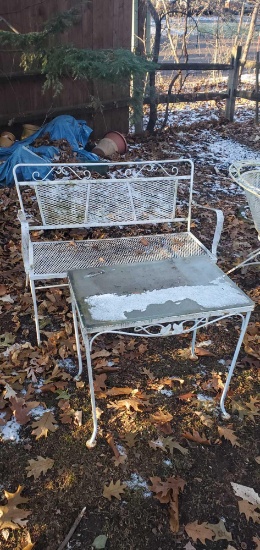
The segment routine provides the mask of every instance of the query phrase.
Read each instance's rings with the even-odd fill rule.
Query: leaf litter
[[[179,490],[182,498],[168,503],[169,530],[176,530],[179,521],[182,530],[190,524],[199,499],[198,518],[204,518],[202,512],[212,511],[207,516],[208,522],[203,523],[210,540],[221,540],[221,535],[228,537],[228,530],[224,531],[225,524],[209,523],[216,514],[214,503],[207,495],[207,485],[198,496],[195,491],[191,494],[192,479],[188,465],[193,464],[198,470],[196,477],[203,479],[198,461],[199,455],[201,467],[212,463],[212,457],[222,443],[221,451],[225,459],[224,440],[242,462],[242,457],[254,460],[256,466],[257,451],[251,438],[259,411],[259,405],[254,390],[254,385],[257,363],[249,364],[252,382],[241,377],[240,373],[234,382],[235,394],[227,405],[234,408],[233,424],[226,426],[219,425],[215,416],[209,416],[211,409],[206,408],[207,402],[216,407],[215,397],[223,384],[221,374],[214,375],[212,367],[206,377],[200,379],[195,390],[192,375],[187,371],[178,371],[181,381],[175,385],[173,381],[168,384],[173,392],[169,398],[157,389],[166,385],[178,364],[189,360],[177,354],[174,359],[157,340],[152,362],[149,358],[150,349],[145,340],[140,344],[140,339],[114,339],[110,348],[107,342],[103,342],[93,350],[94,362],[98,375],[107,374],[107,378],[96,379],[100,387],[100,394],[106,393],[111,400],[105,404],[101,422],[99,445],[93,451],[90,459],[84,453],[78,460],[75,454],[81,455],[78,444],[82,440],[82,447],[86,453],[84,442],[89,428],[89,411],[85,408],[88,401],[88,389],[86,384],[74,386],[69,373],[75,368],[75,342],[71,326],[71,320],[68,316],[70,310],[66,301],[59,293],[50,291],[41,305],[42,311],[48,311],[60,329],[45,332],[45,340],[41,351],[33,345],[34,324],[29,318],[31,314],[31,296],[23,292],[23,282],[21,276],[23,270],[19,257],[19,237],[20,231],[18,222],[14,221],[17,205],[14,190],[4,190],[0,194],[2,202],[9,201],[9,210],[5,209],[1,227],[11,226],[13,243],[9,244],[8,232],[3,231],[4,241],[3,259],[6,271],[13,277],[0,286],[0,294],[7,297],[1,301],[2,312],[8,313],[12,311],[12,323],[1,328],[2,357],[1,376],[5,383],[1,386],[4,394],[3,407],[0,393],[0,419],[4,424],[1,428],[3,437],[4,431],[10,422],[17,427],[19,435],[18,447],[23,454],[21,445],[38,450],[29,458],[25,449],[27,461],[23,461],[24,466],[16,464],[21,480],[25,480],[26,490],[30,496],[28,502],[33,514],[37,518],[33,492],[29,489],[34,477],[34,485],[45,488],[46,497],[56,474],[56,455],[54,467],[41,472],[36,478],[33,474],[27,481],[27,473],[33,470],[25,469],[28,460],[40,460],[32,457],[48,457],[52,461],[62,437],[68,437],[73,434],[74,441],[70,448],[69,455],[77,466],[77,482],[82,488],[85,482],[92,487],[92,491],[82,491],[89,501],[96,495],[100,499],[102,492],[102,482],[107,485],[108,496],[103,500],[107,506],[116,506],[118,498],[124,495],[125,500],[124,509],[129,506],[135,522],[135,508],[131,506],[131,496],[125,490],[124,484],[130,489],[127,481],[121,482],[116,474],[116,460],[123,460],[119,467],[124,469],[124,480],[135,475],[146,484],[150,477],[164,477],[160,471],[166,451],[171,454],[174,477],[182,476],[186,481],[185,491]],[[223,208],[225,212],[226,224],[222,239],[223,255],[220,260],[220,267],[225,268],[231,267],[234,250],[239,255],[245,251],[244,243],[255,244],[255,234],[243,220],[237,219],[233,204],[246,204],[243,196],[233,183],[227,182],[226,169],[232,145],[228,139],[229,126],[223,127],[215,125],[216,130],[208,129],[205,122],[205,128],[195,128],[183,133],[184,149],[188,147],[197,162],[198,168],[195,175],[195,192],[200,192],[200,199]],[[110,448],[102,446],[102,438],[107,431],[107,422],[115,418],[113,436],[115,442],[123,440],[127,448],[127,462],[120,450],[112,464]],[[158,501],[156,531],[161,538],[160,546],[171,547],[170,539],[164,521],[164,507]],[[145,145],[137,143],[140,153],[155,159],[156,151],[168,146],[168,137],[162,135],[157,141],[155,153],[152,139],[145,141]],[[245,340],[245,352],[255,360],[258,347],[257,327],[252,316],[252,325]],[[245,280],[240,273],[236,274],[234,280],[254,297],[258,295],[254,289],[256,279],[253,269],[249,271]],[[246,515],[249,527],[258,523],[258,510],[253,503],[242,499],[237,502],[245,502],[242,518]],[[220,353],[215,344],[215,333],[208,330],[212,352],[204,354],[203,361],[206,367],[215,364],[214,355],[218,358]],[[69,498],[76,511],[79,492],[72,483],[73,490],[69,493]],[[257,542],[256,532],[251,529],[247,533],[248,548]],[[13,271],[12,258],[9,247],[12,246],[14,256],[19,258],[14,265],[21,265],[20,273]],[[23,390],[31,381],[33,385],[30,399],[25,399]],[[197,440],[197,445],[190,445],[181,434],[189,434]],[[207,150],[210,154],[204,163],[203,139],[207,141]],[[231,347],[223,348],[223,357],[231,357]],[[213,170],[214,155],[217,155],[219,174]],[[8,475],[11,491],[18,487],[13,484],[11,471]],[[57,536],[52,534],[52,547],[57,547]],[[21,521],[28,520],[22,513],[22,508],[18,507]],[[51,447],[52,453],[42,452],[46,444]],[[217,476],[219,487],[224,487],[224,479]],[[144,516],[144,530],[148,524],[145,514],[146,510],[142,505]],[[62,502],[55,496],[57,503],[57,512],[62,506]],[[191,542],[186,539],[183,547],[192,548]],[[135,393],[138,379],[142,393]],[[63,518],[65,532],[67,528],[67,514]],[[153,441],[157,452],[146,444]],[[40,536],[39,549],[46,547]],[[237,338],[229,325],[231,339]],[[214,444],[217,440],[219,436],[219,444],[209,446],[206,440]],[[232,242],[229,242],[228,227],[232,233]],[[75,419],[80,412],[83,419],[79,422]],[[200,350],[205,346],[198,345],[196,351],[201,354]],[[122,375],[126,368],[126,379],[122,382]],[[222,132],[223,139],[219,139],[216,132]],[[25,320],[24,326],[19,326],[20,319]],[[103,233],[97,229],[97,239]],[[15,458],[11,451],[11,462],[15,462]],[[229,520],[239,522],[239,510],[236,519]],[[183,349],[183,343],[180,339],[179,349]],[[201,429],[201,423],[204,424],[205,434]],[[61,526],[59,512],[56,517]],[[172,418],[166,421],[167,412]],[[230,193],[234,202],[230,205]],[[126,395],[126,399],[120,399],[120,395]],[[60,314],[56,315],[58,303]],[[198,532],[201,522],[197,520]],[[198,388],[203,398],[199,399]],[[22,423],[17,423],[16,416],[20,419]],[[78,449],[73,455],[73,446]],[[8,471],[8,460],[4,461]],[[65,324],[61,329],[60,320]],[[37,409],[40,417],[36,420]],[[190,447],[182,447],[182,442]],[[35,402],[34,409],[29,405]],[[11,216],[13,224],[7,219]],[[73,461],[67,460],[66,466]],[[220,337],[219,346],[223,346]],[[196,370],[196,365],[192,365],[192,369]],[[63,463],[62,455],[58,459]],[[15,534],[21,530],[15,528]],[[85,464],[83,468],[78,462]],[[70,370],[70,360],[73,366]],[[103,466],[96,466],[96,462]],[[164,362],[164,353],[167,358]],[[209,533],[213,533],[211,539]]]

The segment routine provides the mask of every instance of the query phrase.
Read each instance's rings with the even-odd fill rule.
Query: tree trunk
[[[139,134],[143,132],[143,103],[145,80],[145,75],[139,75],[134,77],[133,82],[133,97],[134,119],[135,133]],[[137,36],[135,36],[135,53],[141,56],[145,55],[146,26],[147,10],[146,0],[138,0],[138,17],[137,32]]]
[[[260,5],[260,0],[256,0],[254,8],[252,14],[250,24],[246,41],[242,55],[240,65],[240,77],[241,75],[246,62],[250,46],[252,41],[255,28],[259,9]]]
[[[151,0],[146,0],[148,8],[155,23],[155,36],[153,50],[153,57],[152,61],[157,64],[158,62],[160,50],[161,34],[161,19]],[[151,133],[153,132],[157,119],[157,113],[156,90],[155,82],[156,78],[156,72],[154,71],[150,73],[150,115],[147,127],[147,131]]]

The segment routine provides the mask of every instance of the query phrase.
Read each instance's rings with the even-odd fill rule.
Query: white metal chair
[[[252,160],[248,161],[236,162],[230,166],[229,171],[231,177],[238,185],[244,189],[251,212],[255,227],[258,234],[258,238],[260,241],[260,160]],[[243,266],[255,265],[260,264],[260,259],[258,259],[260,254],[260,247],[257,250],[248,255],[246,259],[230,270],[229,269],[228,274]]]

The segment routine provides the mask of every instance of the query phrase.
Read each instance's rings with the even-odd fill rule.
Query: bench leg
[[[76,309],[75,304],[73,298],[71,301],[73,318],[75,335],[77,353],[78,361],[78,373],[74,378],[75,381],[79,381],[81,377],[82,371],[82,359],[80,347],[79,335],[77,317]]]
[[[31,278],[30,280],[30,285],[32,298],[33,302],[34,312],[35,321],[37,340],[38,346],[40,346],[41,342],[40,330],[39,323],[38,312],[36,294],[34,281]]]
[[[223,391],[221,397],[220,401],[220,405],[221,415],[223,418],[228,420],[231,416],[227,412],[224,405],[225,399],[228,392],[229,386],[233,373],[236,363],[239,352],[243,341],[244,336],[246,332],[251,313],[252,312],[248,312],[245,317],[243,315],[243,319],[241,327],[241,331],[237,344],[233,357],[229,370],[229,371]]]
[[[92,343],[93,339],[89,340],[88,336],[85,334],[83,338],[85,346],[88,372],[88,376],[90,392],[91,400],[92,413],[93,425],[93,430],[90,439],[86,443],[87,448],[92,448],[96,445],[97,425],[97,420],[96,409],[93,377],[91,359],[91,351]]]
[[[193,331],[192,337],[191,350],[191,358],[192,358],[196,359],[197,357],[195,353],[196,337],[197,333],[197,329],[196,327]]]

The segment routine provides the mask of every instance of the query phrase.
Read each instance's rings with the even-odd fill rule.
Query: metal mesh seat
[[[79,241],[57,241],[33,242],[34,270],[34,277],[39,279],[46,278],[47,273],[49,279],[56,277],[65,278],[69,270],[123,264],[130,264],[174,258],[197,256],[203,255],[208,256],[208,252],[204,246],[192,235],[187,233],[181,233],[177,234],[155,235],[143,237],[136,237]]]

